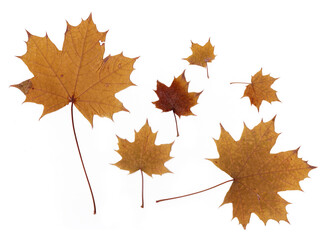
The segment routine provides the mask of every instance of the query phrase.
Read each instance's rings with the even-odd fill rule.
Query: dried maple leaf
[[[262,73],[262,69],[254,75],[251,79],[251,83],[247,85],[243,97],[249,97],[251,104],[256,106],[259,112],[260,105],[264,100],[270,103],[274,101],[280,101],[276,95],[276,91],[271,88],[271,85],[278,79],[272,77],[268,74],[269,75],[263,75]]]
[[[203,46],[202,46],[191,41],[192,45],[191,47],[192,53],[188,58],[184,58],[184,60],[187,60],[190,64],[194,65],[198,65],[204,67],[206,67],[207,71],[207,77],[209,78],[208,68],[208,64],[206,63],[210,62],[215,59],[214,51],[214,47],[210,42],[210,38],[207,43]]]
[[[222,204],[233,203],[233,217],[237,217],[244,228],[249,222],[251,213],[255,213],[265,224],[270,218],[278,221],[283,220],[288,222],[286,209],[285,208],[288,202],[279,196],[278,192],[289,190],[301,190],[299,182],[308,176],[309,171],[314,168],[297,156],[299,149],[272,154],[270,153],[271,149],[274,145],[279,134],[274,131],[274,118],[272,120],[264,123],[263,121],[251,130],[244,126],[244,131],[239,141],[235,141],[227,131],[221,126],[221,135],[219,140],[215,140],[220,157],[219,159],[210,159],[214,164],[233,178],[233,182]]]
[[[20,84],[14,86],[20,89],[26,94],[26,98],[25,102],[32,102],[44,105],[44,109],[41,117],[47,114],[55,111],[70,103],[74,104],[78,109],[92,125],[94,115],[112,118],[113,113],[120,111],[125,109],[120,101],[115,98],[115,93],[129,86],[133,85],[130,80],[130,75],[133,69],[133,65],[136,59],[127,58],[121,54],[113,56],[108,56],[103,59],[105,48],[104,42],[107,32],[98,32],[90,14],[89,18],[83,21],[76,27],[67,24],[67,28],[62,51],[58,50],[48,37],[38,37],[28,33],[27,50],[26,54],[20,57],[35,76],[27,82]]]
[[[122,159],[114,165],[124,170],[128,170],[130,174],[140,170],[142,178],[142,203],[141,207],[145,206],[144,205],[143,196],[144,183],[143,185],[143,172],[150,176],[153,174],[157,174],[161,175],[170,172],[164,165],[165,162],[171,159],[170,155],[171,149],[173,143],[167,144],[155,145],[155,142],[157,133],[153,133],[147,121],[145,125],[141,129],[139,132],[135,132],[135,141],[132,143],[124,139],[118,138],[119,142],[118,143],[120,149],[116,151],[121,155]]]
[[[243,133],[239,141],[235,141],[227,131],[221,126],[221,135],[219,140],[215,140],[220,157],[219,159],[209,159],[219,168],[231,176],[231,179],[206,189],[185,195],[158,200],[156,202],[161,202],[186,197],[207,191],[227,183],[233,182],[222,204],[233,203],[233,218],[237,217],[244,228],[249,222],[251,213],[255,213],[265,224],[270,218],[278,221],[283,220],[288,222],[285,206],[289,203],[279,196],[278,192],[289,190],[301,190],[299,182],[308,176],[309,171],[315,168],[297,156],[298,149],[289,151],[272,154],[270,152],[276,141],[278,134],[274,130],[274,118],[270,121],[265,123],[263,121],[251,130],[245,126]]]
[[[132,59],[123,56],[123,54],[103,58],[105,47],[104,43],[107,32],[98,32],[90,14],[89,18],[83,21],[77,26],[71,26],[68,22],[62,51],[58,49],[51,41],[47,35],[44,37],[38,37],[28,33],[27,52],[21,58],[35,77],[13,86],[21,90],[26,96],[25,102],[32,102],[44,105],[42,116],[55,111],[71,103],[71,115],[74,134],[81,160],[93,200],[94,201],[92,190],[86,173],[78,144],[76,136],[73,118],[73,106],[75,106],[92,125],[94,115],[111,118],[114,113],[121,110],[125,110],[121,102],[115,98],[115,93],[129,86],[133,85],[130,81],[130,77],[136,57]],[[94,213],[96,212],[94,203]]]
[[[190,108],[196,105],[198,99],[201,92],[198,93],[194,92],[188,92],[189,82],[187,82],[185,76],[185,71],[179,77],[174,79],[170,87],[167,86],[158,81],[157,82],[157,89],[155,91],[159,99],[158,101],[154,102],[155,106],[165,112],[173,111],[175,119],[176,126],[177,132],[177,137],[179,134],[177,125],[176,114],[180,117],[182,116],[195,115],[191,112]]]

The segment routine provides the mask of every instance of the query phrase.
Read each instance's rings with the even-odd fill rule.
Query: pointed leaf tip
[[[29,31],[25,29],[26,32],[29,38],[32,34],[29,32]]]
[[[32,82],[29,80],[31,79],[27,80],[26,80],[18,84],[10,85],[10,87],[14,87],[20,90],[26,95],[27,95],[29,91],[32,87]]]

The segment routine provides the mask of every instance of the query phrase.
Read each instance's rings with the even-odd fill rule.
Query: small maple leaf
[[[274,78],[269,75],[263,75],[262,73],[262,69],[254,75],[251,79],[251,83],[247,85],[243,97],[249,97],[251,104],[256,106],[259,112],[259,110],[260,106],[263,100],[264,100],[270,103],[274,101],[280,101],[276,95],[276,91],[271,88],[271,85],[279,78]]]
[[[286,209],[285,208],[288,202],[278,195],[278,192],[289,190],[301,190],[299,182],[308,176],[309,171],[315,168],[297,156],[299,149],[272,154],[270,153],[271,149],[274,145],[279,134],[274,131],[274,117],[272,120],[264,123],[263,121],[251,130],[244,126],[244,130],[239,141],[235,141],[227,131],[221,126],[221,134],[219,140],[215,140],[220,158],[218,159],[209,159],[219,168],[228,174],[233,178],[233,182],[222,204],[233,203],[233,217],[236,217],[245,229],[249,221],[251,213],[255,213],[265,224],[270,218],[278,221],[283,220],[288,222]]]
[[[26,96],[25,102],[31,102],[44,105],[42,117],[47,114],[58,110],[70,103],[71,103],[71,117],[73,130],[78,150],[86,178],[89,186],[93,201],[94,209],[94,213],[96,213],[96,207],[91,187],[83,162],[75,131],[73,116],[73,107],[74,105],[93,126],[93,115],[112,118],[113,113],[123,110],[126,110],[121,102],[116,98],[114,94],[134,84],[130,81],[130,75],[133,69],[133,65],[137,58],[129,58],[125,57],[121,54],[113,56],[108,56],[103,59],[105,48],[104,42],[107,32],[99,32],[93,22],[91,14],[88,19],[84,20],[77,26],[71,26],[68,22],[62,51],[57,48],[51,41],[48,36],[42,37],[34,36],[28,32],[27,51],[24,55],[19,57],[28,66],[29,70],[33,73],[34,77],[21,83],[12,86],[21,90]]]
[[[179,77],[174,79],[170,87],[167,86],[158,81],[157,82],[157,89],[155,91],[159,99],[158,101],[154,102],[155,106],[165,112],[173,111],[175,119],[177,132],[177,137],[179,134],[177,125],[176,114],[180,117],[182,116],[195,115],[191,112],[190,108],[196,105],[198,100],[199,96],[202,92],[197,93],[195,92],[188,92],[189,82],[187,82],[185,76],[185,71]]]
[[[131,143],[128,140],[122,139],[118,137],[119,143],[118,141],[119,150],[116,151],[121,155],[122,159],[114,165],[124,170],[128,170],[130,174],[140,170],[142,175],[142,203],[141,207],[144,207],[143,200],[143,172],[150,176],[154,174],[161,175],[165,173],[170,173],[170,171],[164,166],[165,162],[171,159],[170,155],[171,149],[173,143],[167,144],[155,145],[155,142],[157,133],[152,132],[147,120],[145,125],[141,129],[139,132],[135,132],[135,141]]]
[[[214,51],[214,47],[210,42],[210,38],[207,43],[203,46],[200,45],[191,41],[192,45],[191,47],[192,53],[188,58],[184,58],[184,60],[187,60],[190,64],[194,65],[198,65],[204,67],[206,67],[207,71],[207,77],[209,78],[208,68],[208,64],[206,63],[210,62],[215,59]]]

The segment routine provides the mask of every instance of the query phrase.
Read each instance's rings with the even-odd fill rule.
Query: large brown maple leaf
[[[142,178],[142,203],[141,207],[145,206],[144,205],[143,196],[144,189],[143,185],[143,172],[150,176],[153,174],[157,174],[161,175],[170,172],[164,165],[165,162],[171,159],[170,155],[171,149],[173,143],[167,144],[155,145],[155,142],[157,133],[153,133],[147,121],[145,125],[139,130],[141,131],[135,133],[135,141],[132,143],[124,139],[118,138],[119,142],[118,144],[120,149],[116,151],[123,157],[120,161],[114,164],[116,166],[124,170],[128,170],[130,174],[140,170]]]
[[[174,79],[169,88],[164,84],[158,81],[157,82],[157,89],[155,91],[159,99],[158,101],[153,102],[157,108],[161,109],[165,112],[173,111],[175,119],[177,132],[177,137],[179,135],[177,124],[176,117],[177,114],[180,118],[183,114],[183,116],[195,115],[191,112],[190,108],[196,105],[198,100],[199,96],[202,92],[188,92],[189,82],[187,82],[185,76],[185,71],[180,76]]]
[[[274,145],[279,134],[274,131],[274,118],[270,121],[264,123],[263,121],[251,130],[245,126],[241,137],[239,141],[235,141],[227,131],[221,125],[221,134],[219,140],[215,140],[219,154],[219,159],[210,159],[216,166],[231,176],[233,180],[233,182],[222,204],[232,203],[233,207],[233,217],[237,217],[244,228],[249,222],[251,213],[255,213],[265,224],[270,219],[288,221],[287,217],[287,213],[285,208],[288,202],[279,196],[278,192],[289,190],[301,190],[299,182],[308,176],[309,171],[315,167],[311,166],[305,161],[298,157],[298,149],[273,154],[269,152]]]
[[[67,27],[62,51],[58,50],[56,46],[52,43],[48,36],[42,37],[38,37],[28,33],[27,50],[26,54],[20,57],[34,75],[34,77],[20,84],[14,85],[23,91],[26,96],[25,102],[32,102],[44,105],[44,109],[41,117],[47,114],[55,111],[71,103],[79,110],[92,125],[94,115],[112,118],[113,113],[120,111],[125,109],[122,104],[114,95],[119,91],[134,84],[130,81],[130,77],[136,57],[132,59],[123,56],[123,54],[103,58],[105,47],[104,43],[107,32],[99,32],[92,20],[91,14],[89,18],[81,22],[78,26],[74,27],[67,23]]]
[[[34,77],[19,84],[13,85],[22,91],[26,96],[25,102],[32,102],[44,105],[42,116],[55,111],[71,103],[71,114],[73,130],[79,154],[92,197],[94,206],[94,213],[96,213],[96,207],[90,183],[83,162],[75,131],[73,116],[73,107],[74,105],[93,126],[93,115],[112,118],[114,113],[125,109],[120,101],[115,98],[115,94],[119,91],[134,84],[130,80],[130,75],[133,69],[133,65],[137,58],[129,58],[125,57],[121,54],[103,58],[105,47],[104,43],[107,32],[99,32],[93,22],[91,14],[88,19],[84,20],[77,26],[71,26],[68,22],[62,50],[59,50],[51,41],[47,35],[44,37],[38,37],[28,33],[27,50],[26,54],[20,57],[32,72]]]

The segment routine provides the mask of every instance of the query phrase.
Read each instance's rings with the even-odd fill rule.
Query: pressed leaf
[[[237,217],[244,229],[249,222],[251,213],[255,213],[265,224],[270,218],[278,221],[283,220],[288,222],[286,209],[285,208],[288,202],[279,196],[278,192],[289,190],[301,190],[299,182],[307,177],[310,170],[316,167],[311,166],[305,161],[298,157],[298,149],[274,154],[270,153],[271,149],[274,145],[279,134],[274,131],[274,118],[270,121],[265,123],[263,121],[251,130],[245,126],[243,133],[239,141],[235,141],[227,131],[221,125],[221,134],[219,140],[215,140],[220,157],[219,159],[210,159],[216,166],[231,176],[233,180],[233,182],[222,204],[232,203],[233,207],[233,217]]]
[[[187,82],[185,76],[185,71],[180,76],[174,79],[170,87],[167,86],[158,81],[157,82],[157,90],[155,90],[159,100],[155,102],[153,102],[157,108],[162,110],[165,112],[174,111],[172,112],[180,117],[183,116],[195,115],[191,112],[190,108],[196,105],[198,99],[201,92],[198,93],[194,92],[188,92],[189,82]]]
[[[192,44],[191,48],[192,52],[192,56],[191,54],[188,58],[183,59],[186,60],[191,64],[194,65],[198,65],[207,68],[207,77],[209,77],[208,70],[208,63],[215,59],[214,51],[214,47],[210,42],[210,38],[207,43],[203,46],[200,45],[196,43],[191,42]]]
[[[139,130],[141,131],[135,133],[135,141],[131,143],[127,140],[119,138],[119,149],[117,152],[121,155],[122,159],[114,165],[124,170],[128,170],[131,174],[139,170],[140,170],[146,173],[147,175],[152,176],[152,174],[157,174],[161,175],[170,172],[164,165],[165,162],[171,159],[170,155],[171,149],[173,143],[167,144],[155,145],[155,142],[157,133],[153,133],[147,121],[145,125]]]
[[[155,142],[157,133],[153,133],[147,121],[145,125],[139,130],[141,131],[135,133],[135,141],[132,143],[124,139],[118,138],[119,142],[118,144],[120,149],[116,151],[121,155],[122,159],[118,162],[113,164],[123,170],[128,170],[130,174],[140,170],[142,178],[142,203],[141,207],[144,208],[144,196],[143,172],[150,176],[154,174],[161,175],[165,173],[170,173],[170,171],[164,166],[165,162],[171,159],[170,155],[171,149],[173,143],[167,144],[155,145]]]
[[[41,117],[47,114],[55,111],[72,102],[78,109],[92,125],[94,115],[112,118],[113,113],[120,111],[125,109],[120,101],[115,98],[115,93],[134,84],[130,80],[130,76],[136,58],[129,58],[125,57],[121,54],[114,56],[108,56],[103,59],[105,48],[104,42],[107,32],[98,32],[90,14],[88,19],[84,20],[76,27],[67,23],[67,27],[62,51],[58,50],[48,37],[38,37],[28,33],[27,50],[26,54],[20,57],[34,75],[34,77],[20,84],[12,85],[23,91],[26,96],[25,102],[32,102],[44,105],[44,109]]]
[[[44,106],[42,117],[47,114],[55,111],[71,103],[71,118],[73,131],[78,151],[86,178],[88,183],[93,202],[94,210],[94,214],[96,214],[96,206],[92,190],[83,161],[76,134],[73,115],[73,107],[74,105],[93,126],[93,115],[112,118],[114,113],[125,109],[122,103],[115,98],[115,94],[119,91],[134,84],[130,80],[130,75],[133,69],[133,65],[137,58],[129,58],[125,57],[121,54],[114,56],[108,56],[103,58],[105,47],[104,43],[107,32],[99,32],[93,22],[91,14],[89,18],[83,21],[77,26],[67,25],[62,51],[57,48],[51,41],[48,36],[42,37],[34,36],[28,32],[27,51],[21,58],[35,77],[12,86],[21,90],[26,96],[25,102],[33,102]]]
[[[248,85],[245,90],[243,97],[249,97],[251,104],[256,106],[259,112],[259,110],[260,106],[264,100],[270,103],[274,101],[280,101],[276,95],[276,91],[271,88],[271,86],[277,79],[278,78],[274,78],[269,75],[263,75],[262,73],[262,69],[254,75],[251,80],[251,84],[248,84]]]

